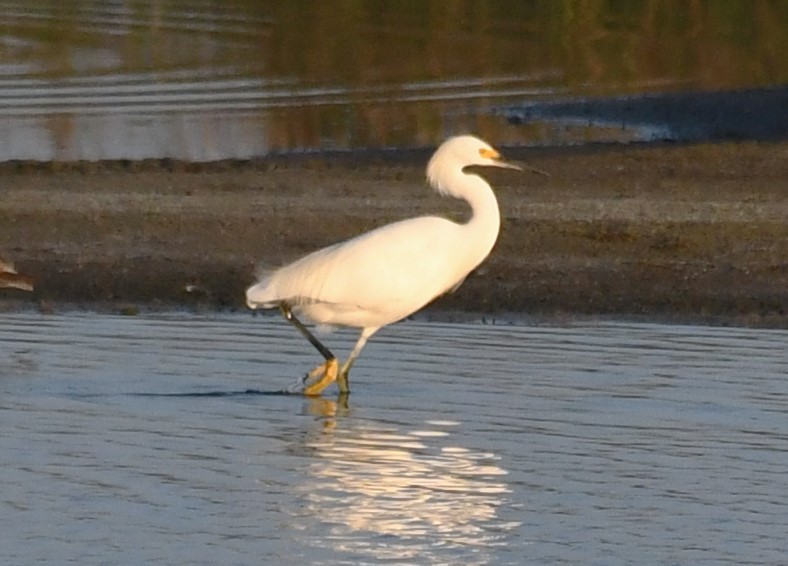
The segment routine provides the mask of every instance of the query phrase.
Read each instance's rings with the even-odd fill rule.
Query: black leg
[[[299,330],[302,334],[320,353],[326,360],[336,359],[333,353],[316,338],[293,314],[289,306],[284,303],[280,305],[280,309],[284,317]]]

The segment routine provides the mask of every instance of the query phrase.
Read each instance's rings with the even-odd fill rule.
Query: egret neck
[[[466,243],[476,260],[474,267],[480,263],[488,256],[496,241],[500,230],[500,213],[497,200],[491,187],[483,178],[475,174],[461,172],[460,174],[466,177],[464,184],[468,188],[462,196],[470,205],[472,212],[472,216],[465,226],[467,232]]]

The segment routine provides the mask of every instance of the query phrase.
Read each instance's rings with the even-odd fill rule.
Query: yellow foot
[[[333,358],[329,360],[313,369],[301,382],[302,387],[300,392],[305,395],[312,396],[316,396],[321,394],[323,390],[333,383],[337,378],[339,368],[337,359]]]
[[[337,359],[333,358],[316,367],[307,375],[304,381],[303,395],[320,395],[322,391],[334,382],[337,378],[339,368]]]

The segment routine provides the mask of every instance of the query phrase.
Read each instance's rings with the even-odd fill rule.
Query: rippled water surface
[[[473,130],[497,144],[555,144],[683,138],[688,127],[693,138],[709,139],[709,126],[739,140],[765,135],[758,127],[778,121],[779,136],[785,137],[784,92],[743,105],[711,100],[614,100],[613,109],[585,104],[584,97],[760,89],[788,83],[788,6],[783,2],[653,0],[648,2],[525,1],[519,2],[394,2],[375,0],[337,3],[277,0],[130,0],[119,2],[84,0],[0,0],[0,161],[19,159],[48,161],[165,158],[199,161],[260,156],[277,151],[432,146],[448,135]],[[570,106],[540,106],[543,102],[570,100]]]
[[[202,316],[173,314],[145,316],[3,314],[0,320],[0,517],[0,555],[4,564],[56,563],[277,564],[437,563],[452,564],[777,564],[784,563],[788,525],[788,387],[785,331],[608,323],[531,326],[406,322],[383,330],[368,346],[352,375],[353,392],[346,404],[332,395],[313,399],[274,394],[317,361],[306,343],[279,318],[232,315]],[[355,335],[341,330],[326,339],[339,350],[349,350]]]

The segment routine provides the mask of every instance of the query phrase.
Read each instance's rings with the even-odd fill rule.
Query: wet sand
[[[435,315],[564,317],[591,316],[788,327],[788,143],[734,143],[720,144],[645,146],[605,146],[555,150],[513,149],[505,154],[551,173],[549,177],[498,170],[485,172],[499,196],[503,219],[501,235],[492,255],[454,294],[441,298],[427,311]],[[34,306],[47,310],[81,307],[120,310],[171,308],[243,308],[243,293],[259,266],[276,266],[325,245],[404,217],[436,213],[462,220],[468,212],[462,203],[445,199],[427,189],[422,173],[430,151],[305,155],[197,165],[167,161],[76,163],[3,163],[0,208],[0,252],[37,281],[35,292],[0,289],[0,309]]]

